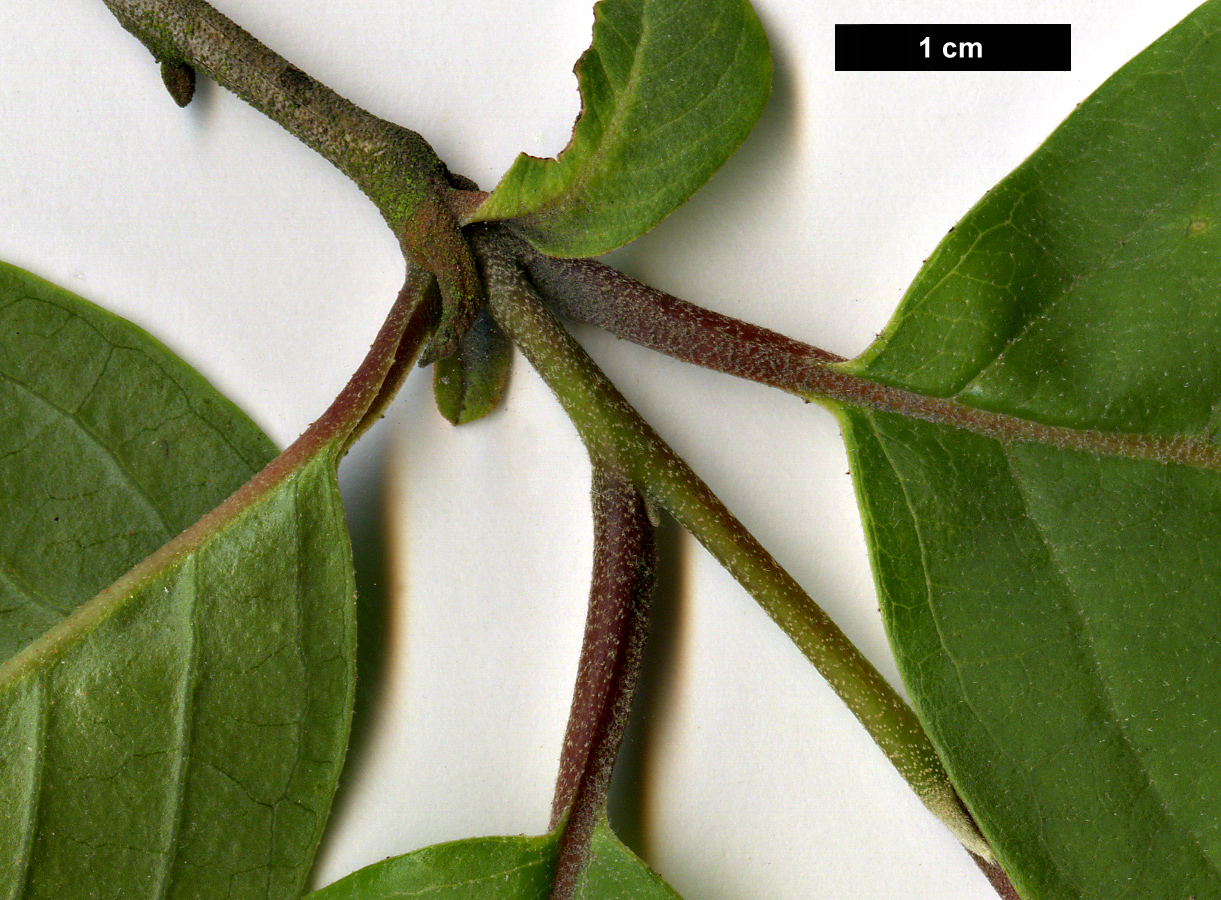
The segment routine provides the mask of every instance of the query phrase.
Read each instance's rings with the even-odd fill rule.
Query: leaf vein
[[[52,413],[62,422],[67,424],[78,434],[87,440],[88,444],[96,448],[98,459],[105,461],[122,482],[126,484],[151,514],[153,518],[163,529],[166,536],[171,536],[176,532],[146,489],[119,457],[71,412],[53,403],[46,397],[6,373],[0,375]]]
[[[37,590],[25,579],[19,576],[10,561],[0,556],[0,581],[13,593],[18,594],[31,604],[54,614],[58,620],[68,613],[56,604],[51,597]]]

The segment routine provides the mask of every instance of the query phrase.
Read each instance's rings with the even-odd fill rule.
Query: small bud
[[[185,107],[193,97],[196,77],[194,69],[183,61],[168,61],[161,62],[161,75],[163,82],[174,100],[180,107]]]
[[[512,345],[485,307],[476,316],[472,325],[459,341],[457,350],[449,356],[436,361],[434,371],[434,391],[438,409],[447,420],[456,425],[474,421],[488,414],[497,407],[507,382],[512,359]]]

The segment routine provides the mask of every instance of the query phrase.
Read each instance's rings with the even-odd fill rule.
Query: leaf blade
[[[764,31],[747,0],[688,0],[679,4],[650,0],[601,0],[595,8],[594,41],[575,67],[584,104],[569,146],[555,159],[542,160],[521,154],[471,221],[509,219],[543,252],[557,256],[597,256],[631,241],[654,226],[700,187],[744,140],[761,113],[770,89],[771,61]]]
[[[561,829],[538,837],[525,836],[473,838],[435,845],[375,863],[308,895],[309,900],[386,900],[393,897],[428,897],[437,900],[542,900],[549,896],[558,858]],[[582,871],[574,896],[586,900],[675,900],[679,896],[617,839],[603,816],[594,828],[589,865]]]
[[[439,900],[486,897],[546,899],[555,862],[556,842],[552,835],[539,837],[500,837],[474,838],[435,845],[365,867],[309,895],[312,900],[370,900],[407,895],[429,897]]]
[[[624,845],[612,831],[604,816],[596,824],[590,846],[590,863],[582,870],[574,896],[578,900],[632,900],[637,897],[646,900],[677,900],[678,894]]]

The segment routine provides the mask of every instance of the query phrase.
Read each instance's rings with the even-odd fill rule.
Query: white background
[[[364,353],[401,281],[401,257],[375,210],[336,170],[228,94],[206,82],[185,112],[172,104],[146,51],[94,0],[4,4],[0,37],[0,256],[134,320],[183,355],[284,446],[324,409]],[[704,191],[613,261],[635,275],[686,298],[851,356],[866,347],[942,234],[1108,75],[1193,7],[1192,0],[881,2],[754,0],[772,41],[776,73],[772,100],[753,136]],[[578,440],[546,390],[519,357],[504,407],[486,421],[454,430],[433,411],[428,374],[415,372],[386,418],[342,465],[362,585],[361,705],[350,761],[319,858],[318,885],[378,859],[452,837],[543,831],[578,650],[590,559],[587,461]],[[991,891],[953,839],[922,808],[852,718],[785,638],[691,540],[668,525],[662,540],[668,556],[646,689],[630,739],[613,812],[627,840],[689,900],[869,897],[985,898]],[[491,188],[519,150],[549,156],[564,147],[579,104],[571,66],[590,39],[590,0],[223,0],[216,5],[308,72],[371,111],[420,131],[454,169]],[[675,363],[586,329],[577,333],[633,402],[892,680],[841,439],[831,415],[780,393]],[[913,22],[1071,22],[1072,73],[834,73],[834,23]]]

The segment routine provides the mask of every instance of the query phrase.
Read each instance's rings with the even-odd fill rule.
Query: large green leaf
[[[5,568],[23,603],[70,614],[0,667],[0,895],[13,898],[298,896],[324,823],[346,745],[354,677],[353,573],[335,471],[345,434],[316,435],[275,460],[228,501],[79,606],[101,575],[201,513],[267,455],[268,442],[205,383],[139,330],[23,273],[5,270],[2,352],[6,398],[0,457],[5,460]],[[113,551],[65,565],[93,543],[111,543]]]
[[[1221,492],[1221,449],[1215,445],[1221,382],[1221,2],[1202,7],[1108,81],[1030,158],[971,211],[928,260],[881,339],[849,371],[911,394],[873,390],[873,401],[892,410],[841,409],[886,622],[904,680],[962,795],[1024,898],[1221,897]]]
[[[436,845],[368,866],[308,896],[310,900],[386,900],[390,898],[423,897],[442,900],[546,900],[550,893],[557,860],[560,831],[538,837],[495,837],[471,839]],[[604,817],[594,826],[589,865],[583,870],[573,896],[578,900],[678,900],[678,895],[638,859],[614,835]]]
[[[244,415],[148,335],[91,304],[21,270],[0,263],[0,660],[6,659],[140,560],[212,509],[273,458],[276,449]]]
[[[602,0],[596,5],[593,42],[575,67],[584,106],[569,145],[555,160],[520,155],[491,195],[475,213],[472,220],[512,219],[539,250],[557,256],[577,257],[603,254],[644,234],[700,188],[743,141],[759,117],[770,91],[771,60],[766,36],[747,0]]]

